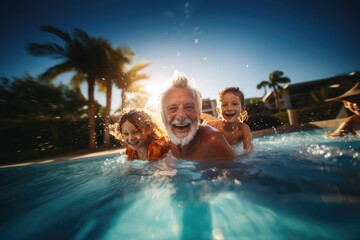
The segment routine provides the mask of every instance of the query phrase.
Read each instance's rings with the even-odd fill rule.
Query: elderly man
[[[195,88],[190,86],[187,77],[181,74],[175,74],[173,80],[172,85],[161,94],[160,105],[161,117],[170,140],[170,148],[174,157],[190,160],[203,160],[230,159],[235,157],[235,153],[222,134],[212,127],[204,125],[200,125],[200,115],[202,108],[202,100],[201,93]]]

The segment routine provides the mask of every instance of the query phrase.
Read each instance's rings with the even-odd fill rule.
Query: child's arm
[[[209,114],[205,113],[201,113],[200,116],[201,119],[204,120],[204,124],[209,121],[215,120],[219,120],[219,119]]]
[[[252,152],[254,147],[253,148],[252,139],[252,135],[249,126],[246,124],[244,124],[242,129],[243,135],[243,146],[245,151],[248,152]]]

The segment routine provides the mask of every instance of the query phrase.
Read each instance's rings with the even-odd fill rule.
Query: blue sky
[[[15,0],[3,4],[0,13],[1,42],[0,47],[0,76],[21,76],[26,73],[38,75],[57,62],[47,57],[37,57],[29,55],[25,49],[29,42],[59,41],[53,36],[38,30],[42,25],[52,25],[66,31],[71,31],[75,28],[81,28],[91,35],[109,40],[115,47],[127,45],[137,53],[134,63],[146,60],[152,64],[143,71],[151,76],[145,87],[152,92],[169,79],[175,70],[186,73],[189,77],[194,79],[197,86],[202,92],[204,98],[215,98],[220,89],[230,86],[238,86],[245,93],[245,97],[261,97],[265,91],[255,89],[259,82],[268,78],[269,73],[275,70],[281,70],[295,83],[324,78],[360,70],[360,16],[358,12],[360,1],[320,0],[285,1],[277,0],[221,0],[175,0],[169,1],[132,0],[74,1]],[[113,108],[119,106],[119,98],[114,97]],[[64,75],[58,81],[68,82],[69,76]],[[104,95],[97,94],[98,100],[104,104]],[[120,93],[115,91],[116,96]]]

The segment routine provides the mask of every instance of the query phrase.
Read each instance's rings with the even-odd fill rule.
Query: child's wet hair
[[[221,100],[225,94],[230,93],[232,93],[236,95],[239,99],[241,104],[242,110],[241,114],[240,112],[239,120],[242,122],[243,122],[248,119],[247,110],[246,112],[245,98],[243,92],[238,88],[240,87],[228,87],[226,88],[225,88],[218,93],[217,101],[217,105],[220,106],[221,104]]]
[[[151,131],[150,137],[154,139],[158,139],[164,136],[165,136],[165,132],[158,126],[154,120],[151,115],[144,110],[140,109],[134,109],[130,110],[125,110],[123,114],[121,116],[119,122],[113,125],[112,126],[111,130],[111,134],[115,137],[120,140],[122,139],[122,128],[123,124],[127,121],[129,122],[136,127],[136,129],[143,133],[147,131]]]

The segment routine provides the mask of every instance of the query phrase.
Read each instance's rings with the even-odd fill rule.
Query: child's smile
[[[242,109],[240,100],[238,96],[232,93],[227,93],[225,94],[224,94],[221,100],[221,104],[220,113],[225,121],[230,122],[232,122],[237,121]]]
[[[121,133],[125,142],[129,145],[129,147],[135,151],[147,145],[147,141],[148,135],[144,133],[143,133],[139,130],[132,124],[128,121],[125,121],[122,127],[122,133]]]

